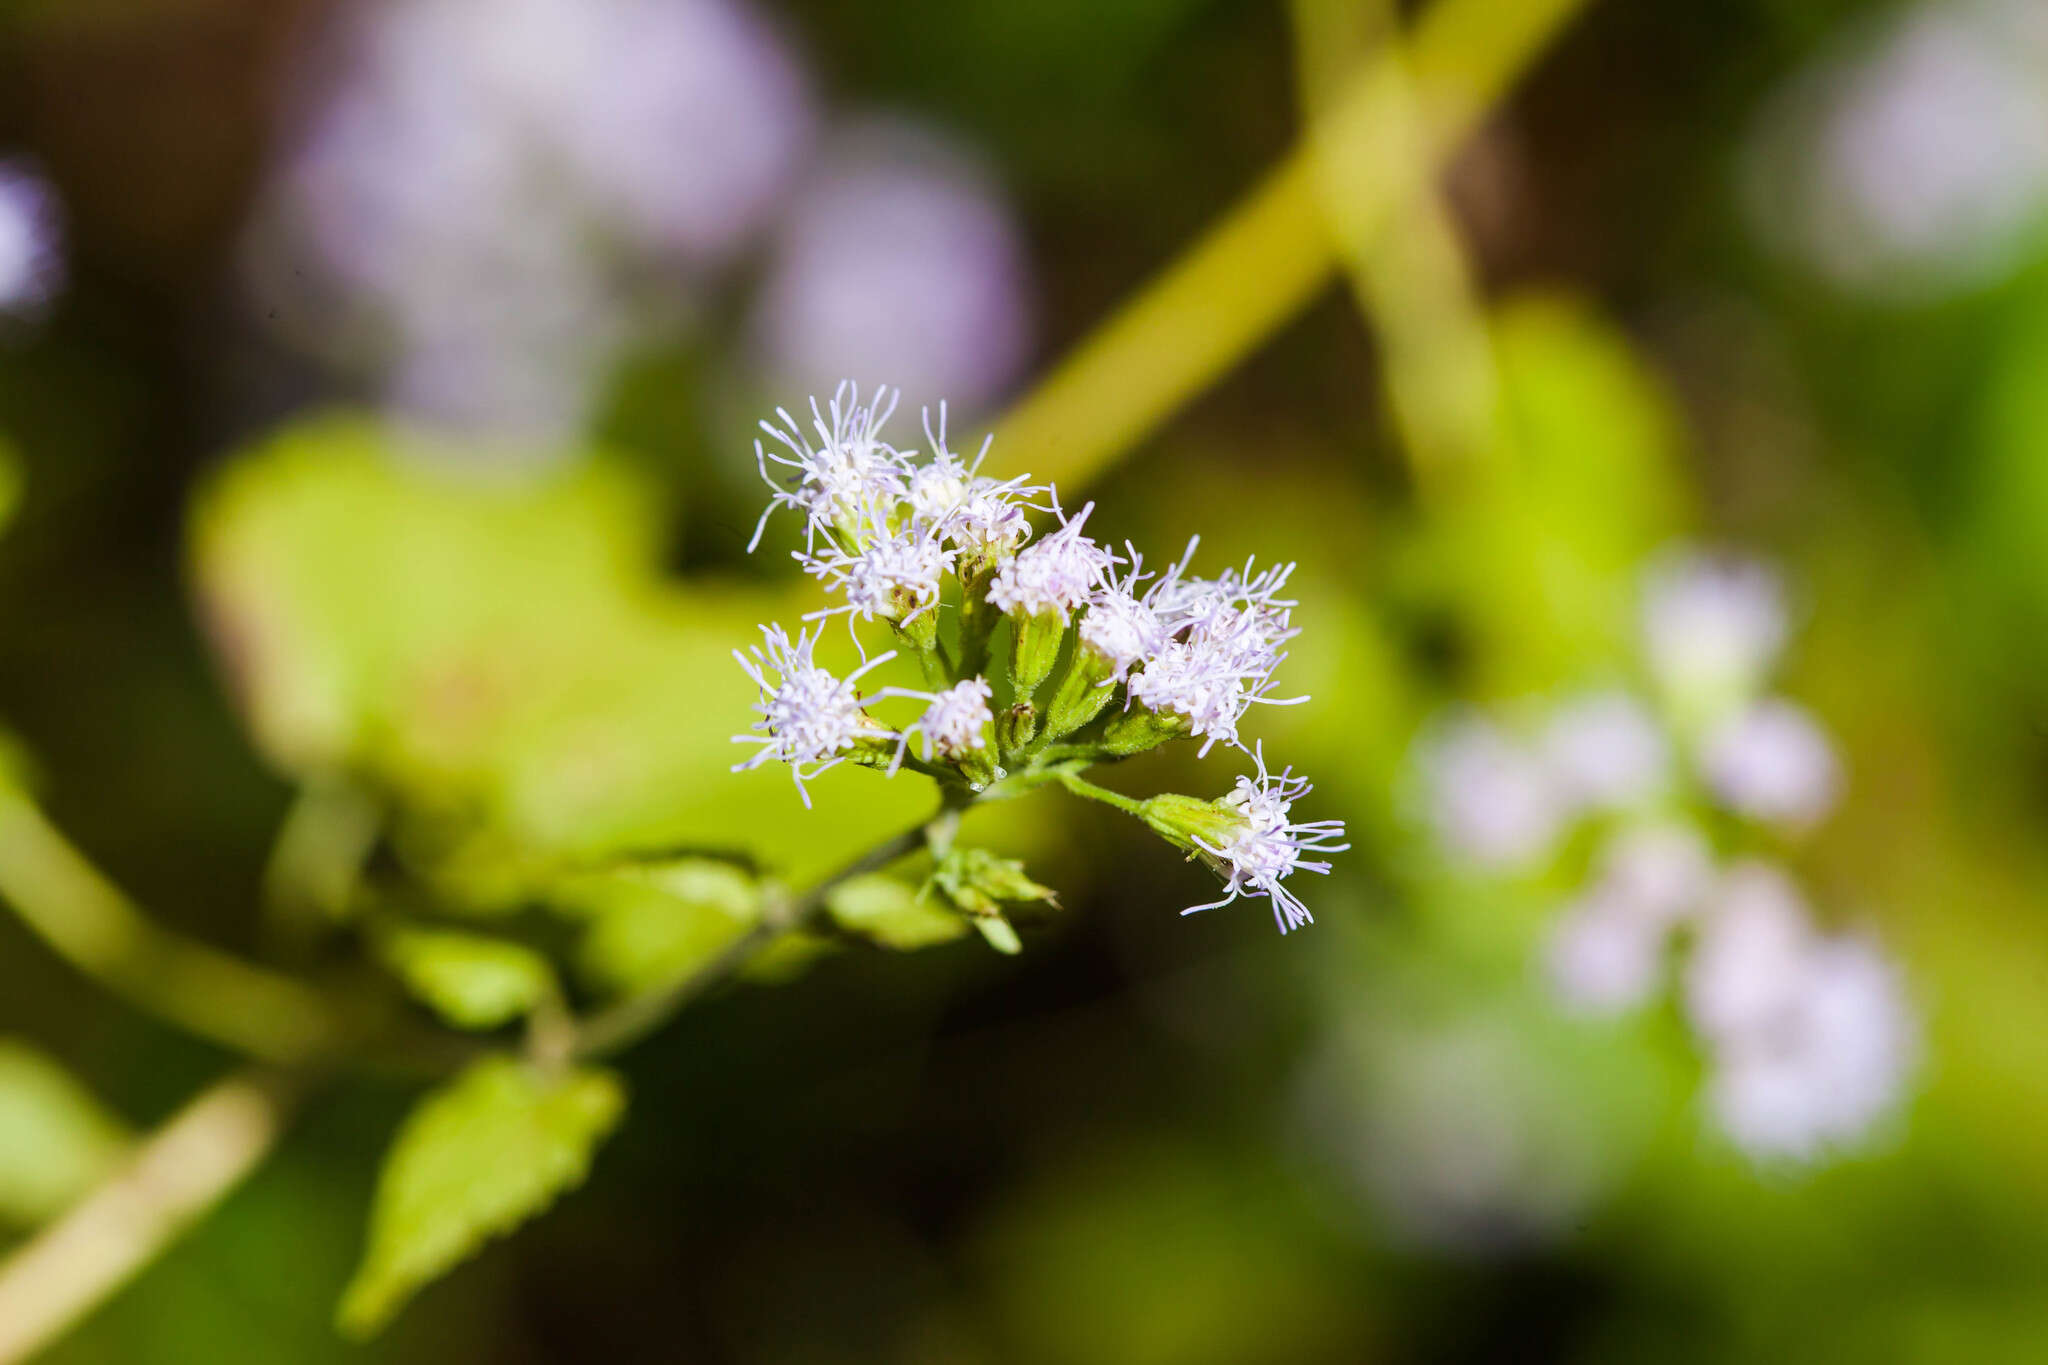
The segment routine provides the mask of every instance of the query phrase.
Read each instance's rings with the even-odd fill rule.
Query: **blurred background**
[[[837,771],[806,814],[781,773],[727,774],[751,695],[728,650],[813,603],[780,525],[755,556],[754,422],[848,378],[903,387],[899,441],[943,398],[957,448],[997,430],[990,472],[1054,475],[1097,533],[1167,559],[1199,532],[1209,570],[1251,554],[1296,560],[1301,636],[1282,682],[1315,702],[1253,717],[1269,755],[1317,781],[1303,814],[1347,821],[1355,847],[1307,895],[1317,923],[1281,939],[1257,906],[1180,918],[1213,892],[1143,828],[1042,796],[969,824],[1063,894],[1013,958],[970,938],[912,954],[846,953],[706,1001],[624,1059],[633,1111],[580,1192],[434,1287],[367,1346],[332,1331],[387,1135],[417,1091],[364,1079],[323,1094],[254,1177],[46,1357],[68,1362],[384,1360],[1072,1363],[2042,1358],[2048,1323],[2048,561],[2048,9],[2032,0],[1376,3],[666,0],[10,0],[0,11],[0,686],[7,755],[55,822],[165,925],[244,953],[318,967],[352,951],[277,893],[279,828],[343,779],[378,791],[415,866],[474,914],[533,895],[537,867],[663,844],[742,850],[798,884],[918,815],[921,793]],[[1782,867],[1811,932],[1863,953],[1823,1114],[1700,1041],[1699,984],[1648,986],[1559,931],[1600,873],[1617,802],[1566,800],[1539,759],[1567,712],[1626,787],[1631,736],[1701,767],[1636,803],[1735,862]],[[54,1217],[226,1063],[109,995],[0,917],[0,1246]],[[1720,744],[1695,706],[1701,668],[1717,686],[1796,699]],[[1123,788],[1221,793],[1230,763],[1176,754],[1133,763]],[[1197,240],[1217,249],[1154,314],[1122,312]],[[1256,191],[1269,211],[1220,245],[1202,235]],[[1038,389],[1078,346],[1108,377]]]

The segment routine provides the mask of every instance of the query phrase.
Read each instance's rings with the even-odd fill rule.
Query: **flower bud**
[[[1014,754],[1028,746],[1037,735],[1038,721],[1036,709],[1029,701],[1017,703],[1000,714],[995,721],[998,745],[1004,754]]]
[[[1156,832],[1176,846],[1203,854],[1223,844],[1230,834],[1246,824],[1245,812],[1226,803],[1167,792],[1149,799],[1140,805],[1141,818]]]
[[[1052,740],[1058,740],[1082,728],[1098,716],[1115,693],[1116,661],[1088,643],[1084,636],[1078,643],[1068,667],[1061,678],[1046,711],[1045,735]]]
[[[1107,756],[1125,757],[1144,752],[1170,740],[1189,737],[1193,732],[1187,720],[1179,714],[1155,712],[1140,706],[1134,706],[1111,720],[1105,731],[1101,747]]]
[[[1017,696],[1028,699],[1050,673],[1058,657],[1066,631],[1066,620],[1063,614],[1049,611],[1012,615],[1011,677]]]

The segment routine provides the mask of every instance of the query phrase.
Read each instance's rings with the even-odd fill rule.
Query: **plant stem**
[[[157,1130],[117,1174],[0,1263],[0,1365],[16,1365],[50,1344],[130,1280],[252,1172],[281,1137],[304,1092],[305,1079],[255,1067],[214,1084]]]
[[[0,895],[50,948],[86,975],[135,1006],[195,1034],[268,1062],[296,1062],[331,1053],[349,1032],[337,1008],[314,987],[158,927],[145,917],[65,839],[26,795],[0,783]]]
[[[1136,817],[1143,818],[1143,802],[1089,782],[1075,773],[1063,770],[1057,776],[1057,780],[1071,792],[1084,798],[1106,804]]]
[[[1397,55],[1377,52],[1360,63],[1331,104],[1288,155],[1217,224],[1100,328],[999,425],[996,449],[1026,461],[1036,477],[1072,484],[1094,477],[1297,313],[1334,277],[1341,247],[1326,212],[1322,166],[1371,159],[1380,131],[1373,121],[1386,88],[1382,71]],[[1586,0],[1440,0],[1422,16],[1406,46],[1407,77],[1421,124],[1418,135],[1429,164],[1440,167],[1512,80],[1527,68]],[[1347,197],[1350,234],[1368,232],[1404,202],[1405,186],[1382,177],[1354,185]]]
[[[929,837],[957,817],[958,806],[950,803],[930,820],[890,838],[816,884],[776,914],[766,916],[706,963],[584,1019],[577,1027],[572,1053],[579,1060],[616,1054],[661,1026],[687,1005],[728,979],[761,949],[786,934],[809,928],[823,912],[828,895],[844,882],[881,869],[925,846]]]

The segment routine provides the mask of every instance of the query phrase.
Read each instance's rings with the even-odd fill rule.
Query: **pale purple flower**
[[[1854,29],[1769,103],[1747,149],[1746,206],[1761,236],[1840,289],[1885,302],[1918,302],[1995,280],[2039,248],[2048,211],[2048,51],[2037,4],[1945,0],[1899,10]]]
[[[42,311],[62,285],[64,273],[60,207],[47,181],[19,161],[0,161],[0,314],[33,315]]]
[[[887,688],[885,695],[925,700],[929,704],[921,717],[901,732],[904,745],[912,733],[921,734],[925,757],[956,760],[987,747],[987,728],[994,722],[990,704],[992,686],[983,678],[975,676],[937,693]]]
[[[1095,504],[1089,502],[1071,519],[1062,518],[1061,526],[1004,562],[988,588],[988,601],[999,610],[1015,616],[1055,616],[1064,624],[1073,612],[1084,605],[1114,565],[1114,556],[1085,535],[1082,529]]]
[[[978,474],[994,437],[987,437],[971,464],[952,451],[946,440],[947,403],[939,403],[938,425],[934,428],[929,407],[924,414],[924,426],[930,450],[929,460],[910,469],[906,497],[914,519],[936,526],[956,550],[969,555],[999,555],[1012,553],[1031,536],[1028,508],[1052,509],[1034,500],[1050,494],[1050,487],[1030,484],[1026,475],[1000,481]]]
[[[806,517],[806,546],[814,546],[819,532],[851,542],[863,526],[887,519],[877,509],[891,509],[907,494],[908,464],[904,455],[881,438],[881,430],[896,407],[898,390],[878,386],[868,404],[861,404],[859,386],[842,380],[823,411],[814,399],[810,400],[811,432],[785,409],[777,409],[780,426],[763,420],[760,427],[781,450],[755,441],[757,465],[772,494],[747,548],[750,553],[758,546],[768,519],[778,506],[789,507]]]
[[[845,597],[843,605],[810,613],[811,618],[844,611],[860,619],[906,623],[938,607],[943,577],[952,570],[954,553],[941,543],[936,528],[925,524],[892,533],[871,516],[855,540],[859,548],[850,552],[829,541],[823,550],[793,553],[806,570]]]
[[[1623,810],[1647,802],[1665,788],[1670,778],[1670,747],[1656,719],[1639,699],[1620,690],[1593,692],[1569,700],[1550,717],[1541,736],[1541,748],[1566,799],[1583,808],[1606,811]]]
[[[1651,997],[1660,983],[1669,936],[1666,927],[1613,897],[1597,893],[1563,912],[1551,927],[1544,961],[1553,989],[1566,1004],[1583,1013],[1599,1015],[1618,1013],[1639,1007]]]
[[[1569,809],[1547,767],[1529,747],[1478,712],[1466,712],[1456,715],[1424,741],[1419,758],[1430,817],[1440,842],[1452,854],[1495,869],[1526,866],[1552,850]]]
[[[1298,870],[1328,874],[1331,863],[1307,859],[1304,854],[1347,851],[1342,821],[1295,822],[1290,819],[1292,805],[1311,790],[1310,784],[1287,769],[1276,775],[1267,772],[1261,751],[1255,753],[1257,778],[1240,776],[1224,803],[1240,813],[1244,819],[1214,845],[1196,839],[1198,846],[1211,856],[1226,879],[1226,895],[1219,900],[1183,910],[1183,915],[1230,904],[1244,894],[1269,897],[1277,925],[1282,933],[1313,921],[1302,901],[1282,883]]]
[[[1295,565],[1283,563],[1255,573],[1249,560],[1243,570],[1229,570],[1214,580],[1190,578],[1184,573],[1197,544],[1191,541],[1186,553],[1144,597],[1168,639],[1128,682],[1130,698],[1153,711],[1181,716],[1204,742],[1202,753],[1218,740],[1240,747],[1236,726],[1253,704],[1293,705],[1308,697],[1274,698],[1277,668],[1288,657],[1280,647],[1299,633],[1291,625],[1292,600],[1279,598]]]
[[[1717,799],[1733,811],[1760,821],[1797,827],[1811,824],[1827,813],[1834,803],[1840,783],[1839,766],[1827,738],[1807,711],[1786,700],[1771,699],[1755,704],[1717,725],[1702,741],[1700,767]]]
[[[1802,958],[1796,985],[1739,1031],[1724,1038],[1716,1052],[1707,1098],[1717,1120],[1736,1144],[1758,1159],[1811,1160],[1824,1149],[1861,1140],[1900,1100],[1917,1051],[1914,1024],[1894,967],[1873,944],[1857,938],[1841,937],[1816,941]]]
[[[1613,836],[1601,852],[1598,893],[1641,921],[1666,929],[1694,914],[1714,884],[1715,869],[1712,852],[1703,836],[1693,826],[1671,822],[1633,826]]]
[[[754,646],[747,654],[734,649],[734,657],[760,690],[757,708],[761,717],[750,729],[760,733],[734,736],[734,741],[762,745],[754,755],[733,767],[735,772],[753,769],[771,761],[787,762],[806,807],[811,805],[805,782],[839,764],[861,739],[896,738],[867,716],[855,684],[864,674],[895,656],[893,651],[875,656],[842,680],[813,662],[817,634],[800,632],[793,640],[781,626],[762,626],[766,646]]]
[[[1757,691],[1785,641],[1787,623],[1782,591],[1777,577],[1759,563],[1680,551],[1658,559],[1645,575],[1642,594],[1642,632],[1651,672],[1660,685],[1689,711],[1720,712],[1749,698]]]
[[[855,364],[892,376],[919,405],[943,395],[970,412],[987,408],[1019,374],[1029,351],[1032,323],[1026,250],[1012,212],[989,174],[965,148],[922,127],[877,119],[838,137],[824,151],[813,180],[799,193],[776,239],[751,326],[769,372],[796,387],[820,387]]]

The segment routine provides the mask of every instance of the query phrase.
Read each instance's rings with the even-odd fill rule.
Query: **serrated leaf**
[[[614,869],[568,879],[550,891],[549,900],[556,908],[589,918],[578,956],[578,966],[597,985],[631,993],[668,981],[713,957],[759,921],[765,889],[760,881],[733,863],[704,858],[688,858]]]
[[[836,888],[827,899],[827,910],[838,927],[891,949],[908,951],[958,939],[967,932],[962,918],[938,906],[917,887],[884,873],[853,878]]]
[[[130,1131],[57,1063],[35,1048],[11,1039],[0,1039],[0,1222],[24,1228],[34,1227],[62,1212],[109,1173],[129,1149]]]
[[[561,1194],[585,1180],[594,1150],[618,1123],[626,1105],[624,1087],[614,1074],[589,1069],[550,1075],[502,1055],[481,1060],[447,1086],[426,1096],[405,1120],[385,1161],[374,1199],[366,1256],[341,1301],[336,1319],[341,1330],[360,1339],[376,1332],[420,1289],[475,1253],[484,1243],[542,1212]]]
[[[543,956],[519,943],[456,932],[405,927],[386,931],[377,938],[379,955],[410,992],[452,1025],[467,1029],[493,1029],[523,1016],[557,990],[552,968]]]

